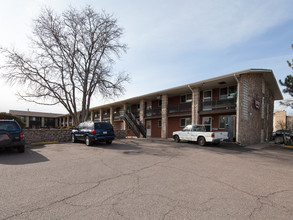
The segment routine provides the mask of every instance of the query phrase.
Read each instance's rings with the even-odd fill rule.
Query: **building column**
[[[59,127],[58,126],[58,118],[55,118],[55,128]]]
[[[168,137],[168,95],[163,95],[162,98],[162,118],[161,125],[162,123],[161,130],[161,138],[163,138],[167,139]]]
[[[140,100],[140,109],[139,118],[140,122],[144,125],[142,126],[145,126],[145,100]],[[143,137],[141,133],[140,137],[141,135],[141,139]]]
[[[70,126],[70,122],[69,124],[70,117],[68,116],[67,116],[67,128],[71,127]]]
[[[101,109],[100,108],[99,113],[100,113],[99,118],[100,121],[103,121],[103,110]]]
[[[59,127],[63,126],[62,125],[62,118],[60,116],[59,121]]]
[[[110,124],[112,124],[113,126],[114,120],[114,116],[113,113],[114,115],[113,111],[114,113],[113,107],[110,107]]]
[[[90,120],[93,121],[94,121],[94,111],[90,111]]]
[[[199,124],[199,108],[200,102],[199,104],[200,96],[200,88],[198,87],[194,88],[192,88],[192,116],[191,123],[194,124]]]
[[[65,117],[63,117],[63,127],[65,127]]]
[[[45,118],[43,117],[41,117],[41,127],[45,127]]]
[[[123,121],[123,130],[127,130],[127,125],[125,121]],[[127,105],[125,103],[123,106],[123,111],[127,112],[126,111],[127,109]]]
[[[26,127],[27,127],[31,126],[29,124],[29,119],[30,121],[29,116],[26,116]]]

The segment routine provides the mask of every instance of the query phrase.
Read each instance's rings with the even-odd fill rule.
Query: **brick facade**
[[[181,130],[186,123],[200,124],[204,123],[203,119],[205,119],[206,126],[212,131],[220,131],[227,130],[233,137],[232,139],[243,145],[258,143],[270,140],[273,128],[273,118],[274,100],[281,100],[282,96],[275,78],[271,70],[255,69],[250,69],[190,84],[156,92],[138,97],[102,106],[96,107],[91,111],[100,112],[100,120],[107,121],[111,121],[116,130],[127,130],[126,123],[112,115],[116,108],[130,111],[135,115],[136,119],[143,123],[150,137],[172,138],[172,133],[177,130]],[[107,112],[106,119],[101,116],[101,112]],[[128,135],[134,136],[133,131],[128,131]],[[63,118],[60,123],[65,121]]]

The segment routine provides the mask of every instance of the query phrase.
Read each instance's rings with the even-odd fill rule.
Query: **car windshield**
[[[102,129],[112,129],[112,125],[108,123],[95,123],[95,130]]]
[[[9,131],[19,131],[19,126],[13,121],[0,121],[0,130]]]

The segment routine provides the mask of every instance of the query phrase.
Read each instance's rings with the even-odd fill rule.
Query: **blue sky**
[[[107,13],[112,13],[118,20],[118,24],[125,29],[123,41],[128,44],[129,50],[114,67],[118,71],[124,71],[130,74],[131,82],[126,85],[126,94],[114,100],[104,100],[96,96],[92,103],[92,107],[98,105],[127,98],[206,79],[250,68],[261,68],[272,69],[277,80],[282,79],[292,72],[285,61],[293,59],[293,51],[290,46],[293,42],[293,0],[287,0],[237,0],[207,0],[203,1],[191,0],[166,1],[158,0],[141,1],[95,0],[91,1],[49,0],[31,0],[23,1],[12,0],[1,2],[0,15],[0,46],[15,47],[25,52],[29,46],[27,38],[30,34],[32,21],[38,14],[42,6],[48,6],[60,13],[70,5],[77,8],[81,8],[89,4],[97,11],[104,9]],[[22,89],[6,85],[4,80],[0,78],[0,87],[1,101],[0,112],[7,112],[11,109],[52,112],[66,113],[62,106],[45,107],[18,100],[14,93]],[[276,109],[286,109],[276,104]],[[288,109],[290,115],[293,111]]]

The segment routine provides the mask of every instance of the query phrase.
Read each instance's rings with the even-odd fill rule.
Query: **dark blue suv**
[[[23,132],[19,124],[14,120],[4,120],[0,119],[0,148],[16,148],[19,153],[23,153],[25,150],[25,141]]]
[[[73,143],[77,142],[78,141],[85,141],[85,145],[89,146],[96,142],[106,142],[106,144],[111,144],[112,142],[115,138],[115,136],[113,128],[111,124],[107,122],[99,122],[87,121],[79,124],[77,129],[72,130],[71,137]]]

